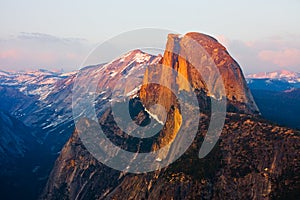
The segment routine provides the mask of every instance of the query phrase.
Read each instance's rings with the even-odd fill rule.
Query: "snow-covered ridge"
[[[57,72],[41,69],[33,71],[8,72],[10,71],[0,71],[0,85],[13,87],[24,93],[26,95],[34,95],[38,96],[41,100],[45,98],[53,88],[56,83],[61,80],[76,73],[76,72],[65,73],[61,72]]]
[[[276,79],[285,80],[291,83],[296,83],[300,82],[300,73],[296,72],[294,72],[286,70],[277,70],[279,71],[269,72],[264,72],[252,74],[247,75],[246,78],[249,79]]]
[[[79,72],[77,71],[67,72],[67,73],[55,71],[51,71],[43,69],[38,69],[40,70],[14,72],[10,71],[0,71],[0,86],[8,86],[13,87],[17,89],[26,95],[32,95],[37,96],[39,100],[44,100],[57,87],[62,88],[58,86],[61,82],[64,85],[69,84],[69,82],[73,80],[69,78],[74,76]],[[151,65],[152,64],[156,64],[161,58],[161,56],[154,56],[141,51],[142,50],[133,50],[106,64],[101,64],[86,77],[87,80],[92,78],[93,76],[97,77],[95,74],[103,73],[108,75],[110,78],[114,78],[116,75],[121,76],[128,76],[132,71],[139,70],[140,67],[145,64]],[[82,70],[88,70],[87,68]]]
[[[0,76],[9,76],[9,73],[4,71],[1,71],[0,69]]]

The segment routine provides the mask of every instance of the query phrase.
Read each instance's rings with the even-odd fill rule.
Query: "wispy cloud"
[[[217,36],[217,39],[224,44],[235,59],[239,62],[245,73],[249,73],[263,71],[271,71],[281,69],[287,69],[299,72],[300,68],[300,36],[294,35],[290,35],[290,37],[273,36],[268,38],[264,38],[256,40],[251,41],[231,40],[223,36]]]
[[[0,51],[0,59],[14,59],[18,57],[18,53],[17,51],[13,49],[8,49],[10,50],[6,50]]]
[[[78,38],[57,37],[52,35],[41,33],[31,33],[23,32],[18,35],[14,37],[7,39],[0,39],[0,69],[9,70],[22,70],[30,68],[37,68],[58,69],[73,70],[78,68],[85,57],[93,45],[84,39]]]
[[[18,39],[25,40],[35,40],[47,42],[53,42],[70,43],[74,43],[79,42],[77,43],[83,42],[87,42],[87,40],[82,38],[75,38],[69,37],[71,38],[61,37],[57,37],[49,34],[34,32],[21,32],[17,37]]]
[[[272,51],[274,50],[264,50],[259,52],[259,58],[265,61],[267,61],[273,63],[273,64],[281,67],[294,66],[299,66],[300,68],[300,51],[299,49],[291,48],[287,48],[279,50]]]

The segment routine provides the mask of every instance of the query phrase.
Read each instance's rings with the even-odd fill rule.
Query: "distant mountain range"
[[[250,88],[250,89],[254,89],[267,90],[278,91],[289,90],[293,88],[300,88],[300,73],[296,72],[293,72],[285,70],[279,70],[281,71],[267,72],[254,74],[250,74],[245,77]]]
[[[36,96],[41,100],[45,99],[52,89],[57,82],[71,75],[76,73],[76,71],[67,73],[60,72],[56,72],[43,69],[39,69],[39,70],[32,71],[10,72],[4,71],[0,71],[0,85],[5,86],[9,86],[17,89],[21,92],[22,92],[26,95]]]
[[[71,76],[76,75],[77,71],[67,72],[68,73],[52,71],[43,69],[33,71],[28,71],[12,72],[0,70],[0,86],[6,86],[17,89],[25,95],[30,96],[34,96],[41,100],[45,100],[58,83]],[[263,72],[251,74],[246,75],[245,77],[248,84],[251,89],[262,89],[280,91],[284,90],[288,90],[294,88],[300,88],[300,73],[286,70],[278,70],[280,71],[267,72]]]
[[[284,70],[279,71],[271,72],[253,74],[247,75],[246,78],[248,85],[251,90],[255,100],[262,114],[265,118],[283,125],[291,127],[300,129],[300,117],[298,116],[300,112],[300,73]]]
[[[286,70],[280,70],[276,71],[270,72],[265,72],[250,74],[245,77],[248,79],[274,79],[285,80],[289,82],[290,83],[296,83],[300,82],[300,73],[296,72],[294,72]]]

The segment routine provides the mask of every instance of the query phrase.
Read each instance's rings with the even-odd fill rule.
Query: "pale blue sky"
[[[266,71],[283,68],[299,71],[300,65],[300,29],[299,25],[300,13],[300,0],[264,0],[240,1],[236,0],[184,1],[157,0],[147,1],[140,0],[113,1],[88,0],[84,1],[58,0],[47,1],[33,0],[20,1],[14,0],[0,0],[0,23],[1,27],[0,38],[0,69],[50,68],[64,68],[68,70],[76,69],[82,60],[93,47],[98,43],[126,31],[147,27],[168,29],[183,33],[194,31],[206,33],[218,38],[228,49],[233,56],[240,64],[245,72]],[[271,58],[275,56],[275,61]]]

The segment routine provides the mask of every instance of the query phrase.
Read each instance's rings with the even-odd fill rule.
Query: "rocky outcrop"
[[[230,56],[225,47],[221,45],[218,41],[211,37],[200,33],[188,33],[183,36],[175,34],[169,34],[164,55],[160,62],[162,66],[159,72],[157,69],[149,70],[145,73],[145,77],[144,84],[153,79],[157,80],[165,86],[171,88],[176,88],[178,92],[185,91],[190,92],[191,88],[189,84],[192,86],[193,90],[203,90],[207,95],[217,99],[220,92],[222,96],[226,97],[228,101],[228,109],[237,111],[238,110],[247,113],[257,114],[259,112],[248,87],[240,67],[236,61]],[[165,105],[167,112],[174,103],[175,100],[165,87],[146,85],[140,90],[140,96],[146,107],[153,102]],[[166,68],[170,67],[179,75],[174,75],[171,71]]]
[[[178,130],[182,125],[182,113],[176,97],[191,92],[195,92],[200,107],[209,110],[210,102],[210,97],[216,101],[221,101],[219,92],[224,85],[225,97],[228,101],[228,110],[225,123],[219,141],[211,152],[203,159],[198,158],[199,150],[209,127],[211,113],[207,112],[201,113],[196,138],[185,153],[176,161],[163,169],[138,175],[114,170],[99,162],[89,153],[81,141],[80,134],[76,131],[63,149],[55,165],[41,199],[276,199],[295,198],[299,196],[300,182],[300,151],[300,132],[273,124],[264,120],[257,115],[258,110],[247,86],[239,65],[232,59],[224,47],[211,37],[197,33],[189,33],[182,37],[173,34],[169,35],[165,53],[162,58],[149,57],[146,63],[155,66],[146,70],[144,77],[144,86],[134,95],[130,96],[129,111],[136,124],[143,126],[149,124],[150,115],[156,114],[158,121],[166,120],[161,130],[155,137],[140,139],[130,136],[121,130],[116,123],[107,99],[98,99],[97,103],[106,109],[99,114],[99,122],[106,136],[115,144],[130,152],[147,152],[159,149],[172,141],[176,136]],[[114,78],[119,76],[113,72],[132,69],[131,61],[135,53],[142,53],[138,52],[128,53],[124,58],[118,59],[101,68],[97,69],[95,73],[103,70],[108,72],[112,71]],[[112,87],[118,82],[113,78],[109,83],[108,78],[104,77],[98,85]],[[88,119],[82,119],[82,123],[87,127],[93,126],[93,122]],[[159,84],[148,83],[154,79],[158,80]],[[163,67],[156,68],[158,60]],[[175,75],[170,73],[170,69],[174,69]],[[175,88],[175,93],[171,91],[167,88]],[[217,70],[210,70],[213,64]],[[153,108],[157,103],[163,106]],[[193,111],[195,107],[190,107],[189,111]],[[222,77],[217,78],[217,71]],[[166,114],[159,112],[164,109]],[[134,88],[130,88],[124,92],[130,91]],[[125,106],[120,103],[120,109]],[[196,119],[190,118],[188,122]]]

